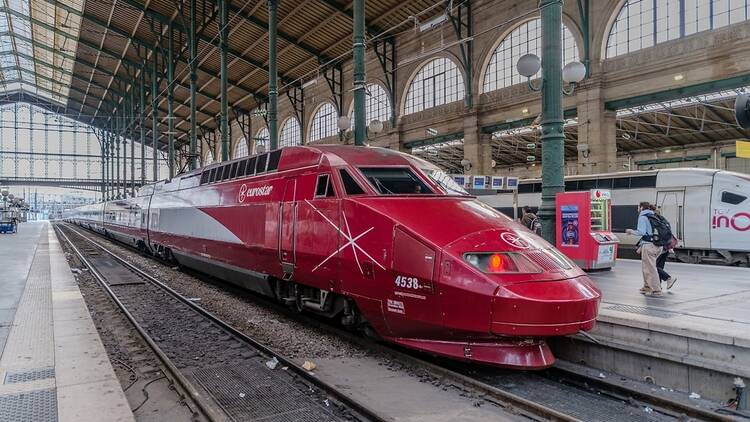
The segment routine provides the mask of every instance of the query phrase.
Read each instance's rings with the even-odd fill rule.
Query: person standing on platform
[[[668,273],[664,269],[670,251],[674,249],[676,242],[673,243],[670,238],[670,242],[663,246],[661,255],[657,258],[656,265],[660,280],[660,282],[666,282],[667,291],[671,289],[677,281],[677,277],[673,277]],[[668,224],[669,224],[665,217],[664,218],[659,207],[652,205],[651,208],[654,212],[656,216],[660,216]]]
[[[626,233],[633,235],[640,236],[637,246],[637,252],[640,253],[642,262],[642,272],[644,284],[640,291],[644,295],[655,297],[660,297],[662,294],[658,271],[656,266],[656,262],[663,249],[652,242],[653,230],[651,223],[648,216],[654,214],[650,202],[640,202],[638,209],[639,214],[636,229],[627,229]]]

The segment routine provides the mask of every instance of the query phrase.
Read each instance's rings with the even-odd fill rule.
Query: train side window
[[[596,179],[586,179],[584,180],[579,180],[578,183],[578,190],[582,190],[583,191],[593,189],[596,187]]]
[[[613,180],[613,189],[628,189],[630,186],[630,178],[626,177],[620,177],[622,178],[617,178]]]
[[[220,181],[226,180],[228,178],[229,174],[229,165],[224,165],[220,167],[221,176]]]
[[[605,178],[603,179],[598,179],[597,181],[597,185],[596,187],[600,189],[612,189],[613,187],[613,183],[614,179],[610,178]]]
[[[264,154],[257,157],[256,166],[256,174],[264,173],[266,171],[266,167],[267,159],[268,154]]]
[[[281,149],[270,152],[269,156],[268,161],[267,171],[273,171],[278,169],[280,158],[282,151]]]
[[[238,163],[238,167],[237,170],[235,174],[235,177],[241,177],[245,175],[247,160],[242,160]]]
[[[212,183],[216,181],[216,177],[217,167],[213,167],[215,168],[211,168],[209,172],[210,173],[209,178],[209,183]]]
[[[255,174],[256,158],[257,157],[252,157],[248,159],[247,160],[247,165],[245,175],[247,176],[251,176]]]
[[[335,197],[335,191],[329,174],[320,174],[317,179],[315,198],[331,197]]]
[[[723,191],[721,197],[721,201],[725,203],[733,205],[737,205],[741,203],[748,198],[745,196],[726,191]]]
[[[236,175],[237,168],[239,163],[237,162],[235,162],[231,164],[231,166],[229,176],[228,178],[230,179],[235,177]]]
[[[208,183],[210,172],[208,171],[203,171],[201,175],[201,184],[205,184]]]
[[[630,182],[630,189],[639,188],[647,188],[656,187],[656,175],[651,176],[643,176],[631,177]]]
[[[534,188],[533,184],[529,183],[520,183],[518,187],[518,192],[519,194],[528,193],[533,193],[533,188]]]
[[[540,183],[534,183],[533,186],[533,192],[537,193],[541,193],[542,191],[542,184]]]
[[[347,195],[358,195],[365,194],[364,190],[360,186],[346,169],[340,169],[340,173],[342,181],[345,191]]]
[[[576,191],[578,188],[578,182],[576,181],[566,181],[565,184],[565,191]]]

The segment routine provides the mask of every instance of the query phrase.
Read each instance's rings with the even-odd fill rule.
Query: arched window
[[[540,19],[534,19],[520,25],[503,39],[490,58],[483,81],[483,92],[489,92],[524,82],[527,80],[517,72],[516,65],[519,58],[526,54],[534,54],[541,57],[541,47],[542,43],[541,36],[542,31]],[[578,49],[573,35],[567,27],[563,25],[562,32],[563,66],[570,62],[579,60]]]
[[[463,99],[464,95],[464,87],[462,75],[455,63],[448,58],[436,58],[423,66],[416,75],[409,87],[405,102],[405,114],[416,113],[434,107]]]
[[[281,129],[279,137],[279,147],[294,146],[301,144],[301,132],[300,125],[297,119],[292,117],[287,119]]]
[[[750,16],[750,3],[744,0],[627,0],[620,10],[609,34],[606,53],[607,58],[629,53],[660,43],[747,20]]]
[[[392,113],[389,94],[381,85],[372,83],[366,86],[367,91],[366,102],[366,121],[368,125],[371,122],[376,119],[384,123],[389,121],[392,117]],[[353,106],[353,102],[350,115],[351,119],[351,128],[354,129]]]
[[[234,158],[239,158],[244,157],[248,155],[248,148],[247,143],[245,138],[244,137],[239,140],[238,141],[234,148],[233,157]]]
[[[264,128],[259,130],[256,135],[254,139],[255,140],[254,149],[253,153],[256,154],[261,152],[259,147],[262,147],[263,151],[267,151],[269,146],[269,142],[270,136],[268,128]]]
[[[207,166],[213,163],[214,161],[213,152],[212,154],[210,148],[205,157],[203,166]]]
[[[329,102],[325,102],[318,110],[313,117],[310,132],[309,140],[314,141],[336,135],[338,131],[337,121],[338,119],[338,114],[334,105]]]

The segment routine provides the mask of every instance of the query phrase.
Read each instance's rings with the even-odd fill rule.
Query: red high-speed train
[[[73,209],[67,219],[161,256],[304,310],[340,319],[345,326],[362,328],[398,345],[452,358],[516,368],[546,368],[555,360],[544,338],[571,334],[594,327],[601,293],[585,273],[544,240],[472,197],[435,166],[410,155],[382,148],[324,145],[292,147],[216,164],[141,188],[137,197]]]

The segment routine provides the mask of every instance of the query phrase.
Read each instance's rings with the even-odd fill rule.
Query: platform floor
[[[49,421],[100,421],[104,417],[109,421],[134,421],[132,413],[54,232],[48,222],[29,222],[20,224],[18,234],[0,234],[0,268],[4,268],[0,281],[0,420],[44,422]]]
[[[678,280],[669,292],[663,284],[665,295],[657,298],[647,297],[638,293],[642,284],[641,261],[620,259],[611,271],[589,273],[603,292],[599,320],[639,327],[721,343],[750,348],[750,268],[726,267],[667,262],[666,270]]]

